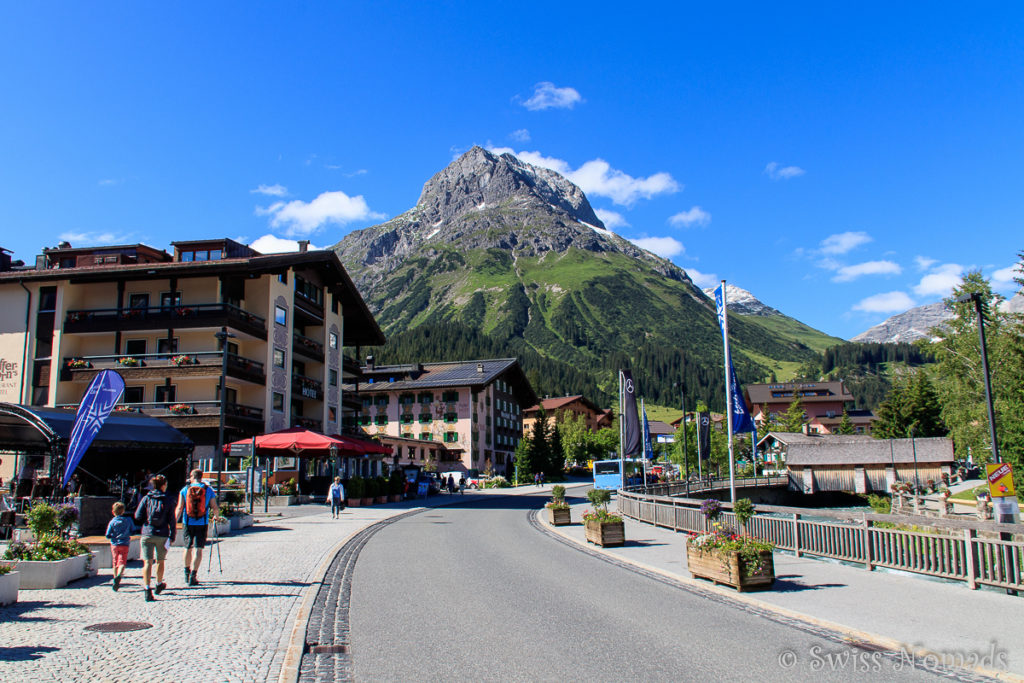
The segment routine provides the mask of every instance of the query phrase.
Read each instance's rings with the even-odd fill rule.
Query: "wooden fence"
[[[797,554],[829,558],[860,564],[869,570],[882,567],[966,582],[972,590],[984,585],[1024,591],[1024,526],[915,516],[817,510],[776,506],[756,505],[756,515],[747,522],[746,530],[751,536],[771,542],[779,549]],[[711,528],[699,509],[703,501],[670,494],[668,490],[680,487],[681,482],[657,487],[619,490],[618,505],[623,516],[682,532],[707,533]],[[739,526],[730,504],[723,502],[720,521],[734,529]],[[698,486],[689,483],[689,493],[728,488],[728,482],[716,481]],[[736,480],[736,487],[754,485],[744,480]]]

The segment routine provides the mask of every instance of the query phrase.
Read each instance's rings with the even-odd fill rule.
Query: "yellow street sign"
[[[987,472],[987,477],[990,491],[990,495],[994,498],[1016,496],[1012,476],[1012,469],[1010,465],[1006,463],[986,464]]]

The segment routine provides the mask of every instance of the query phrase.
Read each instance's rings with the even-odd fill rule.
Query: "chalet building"
[[[186,434],[196,445],[194,456],[211,468],[218,438],[222,373],[227,395],[223,408],[227,442],[296,425],[329,434],[341,431],[342,384],[358,379],[359,364],[344,357],[341,347],[383,344],[384,336],[334,251],[265,255],[229,239],[172,242],[173,254],[141,244],[75,248],[66,243],[42,253],[32,266],[18,266],[5,254],[0,267],[0,401],[34,406],[75,407],[92,379],[100,369],[114,369],[126,380],[122,409],[155,416]],[[230,336],[224,349],[216,335],[224,327]]]
[[[804,409],[805,418],[810,433],[825,434],[835,433],[842,419],[842,415],[845,408],[857,434],[869,434],[874,416],[870,411],[853,409],[854,398],[841,380],[824,382],[797,382],[762,384],[747,384],[744,388],[744,396],[748,407],[760,431],[768,413],[774,421],[781,421],[795,398],[799,397]]]
[[[929,479],[938,482],[943,474],[950,475],[954,458],[952,441],[944,437],[905,439],[876,439],[867,435],[829,435],[779,432],[771,432],[759,441],[758,448],[767,461],[774,461],[778,469],[787,469],[789,477],[789,488],[809,494],[824,491],[844,491],[860,493],[889,493],[892,484],[898,481],[925,484]]]
[[[712,428],[720,432],[727,432],[726,416],[721,413],[710,412]],[[693,423],[697,418],[697,413],[694,411],[687,411],[685,415],[687,424]],[[683,416],[669,423],[673,430],[677,430],[682,422]]]
[[[531,435],[542,408],[550,425],[556,424],[567,416],[583,416],[587,428],[592,431],[597,431],[605,426],[606,416],[609,412],[603,410],[581,395],[552,398],[546,398],[523,411],[523,435],[527,437]]]
[[[440,469],[465,470],[474,469],[501,474],[512,472],[514,451],[522,435],[522,406],[536,404],[537,398],[516,359],[501,359],[378,366],[370,356],[361,371],[363,382],[345,389],[357,392],[362,402],[358,411],[346,415],[347,424],[360,427],[365,433],[377,436],[386,442],[389,436],[406,439],[403,451],[395,453],[401,463],[424,464],[428,452],[422,450],[430,441],[444,445],[444,451],[437,450],[436,456],[447,458],[437,465]]]

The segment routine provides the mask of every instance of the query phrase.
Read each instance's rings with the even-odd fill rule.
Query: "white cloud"
[[[844,254],[861,245],[872,241],[872,239],[866,232],[855,232],[850,231],[832,235],[824,239],[821,243],[821,252],[825,254]]]
[[[947,296],[955,286],[960,283],[964,269],[962,265],[950,263],[933,268],[931,272],[922,277],[921,281],[912,289],[920,296]]]
[[[289,239],[280,238],[270,234],[267,234],[253,241],[249,246],[261,253],[267,254],[293,252],[297,252],[299,249],[298,241]],[[317,250],[322,248],[311,244],[308,248],[311,250]]]
[[[682,254],[684,251],[684,245],[677,240],[671,237],[643,237],[629,240],[641,248],[664,258],[669,259]]]
[[[347,177],[354,177],[364,175],[368,173],[368,169],[358,169],[350,173],[343,174]]]
[[[630,224],[626,221],[625,217],[619,213],[613,211],[602,209],[595,209],[596,214],[608,229],[612,230],[623,227],[629,227]]]
[[[914,260],[917,268],[920,271],[926,271],[938,262],[937,260],[930,258],[922,256],[916,256]]]
[[[489,151],[496,154],[510,153],[527,163],[552,170],[566,177],[580,187],[587,195],[608,197],[616,205],[631,206],[639,199],[649,199],[657,195],[674,193],[681,190],[682,186],[674,180],[670,174],[663,172],[656,173],[646,178],[635,178],[617,169],[613,169],[607,162],[600,158],[588,161],[574,171],[565,160],[545,156],[538,151],[525,151],[515,152],[512,148],[504,147],[499,148],[489,147]]]
[[[868,313],[896,313],[905,311],[915,306],[914,300],[908,295],[901,291],[895,291],[884,293],[871,296],[864,299],[857,304],[853,306],[853,309]]]
[[[782,166],[776,162],[772,161],[767,164],[763,172],[768,175],[771,180],[787,180],[805,174],[805,170],[796,166]]]
[[[68,242],[77,247],[104,245],[105,246],[129,243],[132,237],[128,234],[109,232],[79,232],[70,231],[59,234],[58,240]]]
[[[124,179],[113,179],[107,178],[109,179],[103,179],[99,180],[97,184],[102,187],[118,185],[122,183]]]
[[[270,196],[282,197],[288,194],[287,188],[279,184],[269,185],[260,184],[256,189],[250,190],[250,193],[259,194]]]
[[[332,223],[341,226],[354,221],[369,219],[384,219],[386,215],[371,211],[362,195],[350,197],[341,191],[323,192],[309,203],[298,200],[287,202],[277,202],[265,208],[257,207],[256,215],[270,215],[270,227],[283,227],[287,236],[292,237],[309,235]]]
[[[672,225],[678,227],[702,227],[708,225],[711,220],[711,214],[697,206],[695,206],[690,209],[676,214],[670,217],[667,221]]]
[[[541,82],[536,85],[532,96],[522,103],[524,107],[532,111],[544,110],[550,108],[571,109],[578,103],[584,101],[578,91],[570,87],[557,87],[551,82]]]
[[[886,260],[876,260],[848,266],[839,267],[836,274],[832,279],[833,282],[848,282],[865,275],[899,275],[902,271],[900,266],[894,262]]]
[[[520,143],[529,142],[531,138],[529,130],[525,129],[518,129],[510,133],[508,137],[513,140]]]
[[[1024,276],[1018,264],[1013,265],[1000,269],[994,271],[991,276],[993,287],[1000,289],[1004,289],[1016,286],[1015,277],[1019,278]]]
[[[692,268],[686,268],[685,271],[687,274],[696,285],[702,289],[715,286],[720,284],[720,279],[715,273],[704,273]]]

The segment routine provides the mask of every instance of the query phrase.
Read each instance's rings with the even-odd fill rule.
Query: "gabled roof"
[[[426,363],[413,365],[367,366],[363,368],[364,382],[356,386],[347,384],[348,390],[356,389],[360,393],[404,391],[416,391],[424,389],[468,387],[483,388],[502,376],[510,384],[520,404],[537,402],[537,398],[516,358],[463,361]]]
[[[673,435],[675,432],[671,425],[662,421],[650,420],[648,422],[650,432],[652,436],[661,435]]]
[[[550,398],[545,398],[538,403],[522,411],[527,414],[538,412],[541,407],[544,409],[545,413],[550,414],[566,406],[578,401],[599,416],[604,412],[601,409],[582,395],[569,396]]]
[[[877,439],[868,435],[811,435],[801,433],[771,432],[758,442],[759,450],[775,443],[786,446],[786,466],[847,465],[907,463],[951,463],[954,458],[952,440],[944,437],[936,437],[909,439]]]

